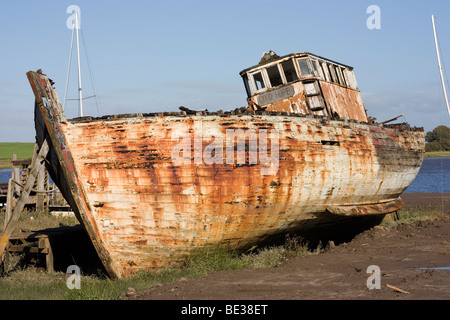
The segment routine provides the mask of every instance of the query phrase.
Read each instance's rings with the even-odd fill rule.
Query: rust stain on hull
[[[53,158],[49,160],[56,179],[69,187],[61,186],[66,198],[76,209],[77,216],[86,228],[106,268],[112,277],[124,277],[142,269],[149,269],[181,264],[188,253],[195,248],[218,243],[235,247],[243,247],[289,228],[301,221],[319,221],[322,215],[330,212],[341,215],[383,214],[401,206],[398,198],[414,179],[423,161],[424,137],[423,129],[413,129],[403,126],[383,126],[345,120],[334,120],[329,117],[303,116],[261,112],[250,115],[212,114],[188,116],[184,114],[145,115],[73,120],[64,120],[59,101],[46,76],[31,71],[28,75],[37,99],[38,137],[48,135],[52,137]],[[258,157],[263,152],[271,154],[272,139],[264,151],[253,139],[260,141],[262,129],[278,133],[278,158],[275,171],[263,175],[261,170],[269,168]],[[226,144],[225,139],[214,146],[221,146],[224,154],[211,153],[211,144],[218,138],[240,129],[246,132],[255,132],[256,136],[249,135],[244,154],[245,163],[238,163],[239,150]],[[179,164],[173,162],[173,152],[180,144],[181,138],[189,142],[192,152]],[[201,150],[200,161],[193,147],[199,136],[209,136],[200,141]],[[215,163],[205,164],[204,155],[214,155]],[[233,163],[227,162],[226,153],[233,154]],[[173,138],[176,132],[187,133],[178,139]],[[258,159],[257,163],[251,163],[251,159]]]

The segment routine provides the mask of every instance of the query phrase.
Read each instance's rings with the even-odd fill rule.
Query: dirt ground
[[[450,194],[405,194],[401,196],[405,203],[405,207],[426,210],[437,208],[445,213],[444,217],[438,221],[425,221],[388,227],[377,226],[358,235],[352,241],[328,247],[324,252],[290,260],[274,268],[268,269],[252,269],[214,272],[201,279],[181,279],[171,283],[154,287],[137,293],[132,299],[147,300],[287,300],[329,300],[333,299],[348,300],[396,300],[400,299],[413,300],[450,300]],[[372,274],[372,270],[367,270],[371,266],[379,266],[379,288],[368,289],[368,284],[377,286],[377,273]]]

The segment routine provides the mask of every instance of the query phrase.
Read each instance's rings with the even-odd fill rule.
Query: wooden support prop
[[[33,154],[33,159],[31,165],[31,171],[28,176],[25,186],[15,206],[11,216],[0,239],[0,264],[3,263],[5,255],[5,250],[9,241],[12,232],[19,217],[22,212],[35,182],[38,174],[41,170],[44,165],[44,161],[49,150],[47,140],[44,141],[37,155]]]

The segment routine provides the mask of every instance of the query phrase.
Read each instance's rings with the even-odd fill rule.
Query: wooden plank
[[[38,245],[39,243],[39,249],[46,253],[46,268],[48,272],[52,272],[54,271],[53,264],[53,254],[51,248],[50,242],[48,237],[41,237],[43,238],[39,238]]]
[[[376,214],[385,214],[397,211],[403,206],[404,202],[400,198],[387,202],[367,205],[349,205],[345,206],[333,205],[327,206],[327,211],[333,214],[341,215],[346,216],[365,215]]]
[[[31,158],[29,159],[22,159],[16,160],[18,159],[14,160],[13,158],[12,162],[12,165],[15,166],[29,166],[31,163]]]
[[[41,192],[46,190],[44,188],[45,168],[45,166],[42,166],[38,173],[37,178],[37,186],[36,190],[42,193],[38,193],[36,197],[37,198],[36,205],[36,211],[41,213],[44,209],[44,205],[45,199],[46,194]]]
[[[13,154],[12,159],[12,175],[11,177],[13,181],[20,181],[20,170],[17,164],[16,165],[17,159],[17,154]],[[20,186],[16,185],[14,185],[14,192],[15,190],[16,194],[20,194],[21,189]]]
[[[12,179],[9,179],[8,186],[7,197],[6,204],[6,208],[4,225],[4,229],[6,229],[6,227],[11,217],[13,211],[12,206],[13,208],[13,199],[14,189]]]
[[[390,288],[398,292],[406,294],[409,294],[410,292],[403,290],[395,286],[388,284],[386,284],[386,287]]]
[[[49,251],[48,248],[42,248],[33,246],[29,247],[31,246],[24,247],[26,246],[10,246],[8,249],[9,252],[21,253],[25,252],[26,253],[37,253],[48,254]]]
[[[19,217],[23,210],[37,177],[38,173],[44,165],[44,161],[47,154],[49,150],[49,145],[45,139],[37,155],[33,157],[32,165],[31,170],[29,174],[24,188],[15,207],[2,235],[0,239],[0,263],[2,263],[4,259],[5,255],[4,253],[7,245],[8,245],[9,239]]]

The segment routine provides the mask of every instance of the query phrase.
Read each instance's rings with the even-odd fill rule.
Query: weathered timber
[[[6,227],[11,217],[13,210],[12,211],[13,205],[13,199],[14,191],[12,179],[9,179],[8,184],[7,194],[6,199],[6,207],[4,225],[4,229],[6,229]]]
[[[31,166],[31,171],[28,176],[24,189],[21,193],[20,197],[15,206],[11,216],[0,239],[0,263],[3,263],[5,249],[7,245],[10,236],[15,227],[17,221],[24,208],[32,188],[36,180],[38,174],[42,169],[44,165],[45,158],[49,150],[49,145],[45,139],[40,149],[38,154],[33,158]]]
[[[333,205],[326,208],[327,211],[334,214],[346,216],[368,215],[384,213],[389,213],[394,212],[398,210],[403,206],[404,202],[399,198],[392,201],[388,201],[383,203],[363,205],[349,205],[339,206]]]
[[[49,232],[46,230],[42,230],[41,232],[25,233],[21,233],[14,235],[10,236],[9,240],[9,244],[7,246],[7,252],[12,253],[39,254],[44,255],[45,257],[46,269],[49,273],[54,271],[54,260],[52,247],[50,242],[50,238],[54,232]]]

